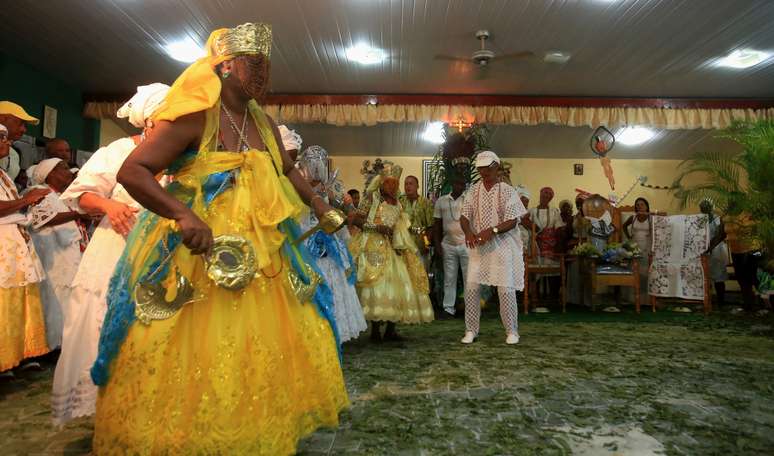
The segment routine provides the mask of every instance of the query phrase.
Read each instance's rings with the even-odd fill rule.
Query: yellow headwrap
[[[205,110],[213,106],[219,98],[221,89],[221,82],[214,68],[219,64],[240,55],[251,55],[262,54],[269,58],[271,52],[272,34],[271,25],[259,23],[246,23],[231,29],[225,28],[216,30],[211,33],[206,45],[207,55],[199,59],[188,67],[177,79],[172,86],[162,105],[153,117],[154,121],[166,120],[173,121],[184,115]]]

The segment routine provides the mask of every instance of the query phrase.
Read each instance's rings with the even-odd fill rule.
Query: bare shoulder
[[[161,121],[161,124],[167,124],[167,128],[171,128],[180,133],[180,134],[200,136],[204,128],[206,119],[203,111],[188,114],[180,117],[172,122]]]

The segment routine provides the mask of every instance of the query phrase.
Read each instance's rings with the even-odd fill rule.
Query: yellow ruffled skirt
[[[138,321],[132,325],[117,357],[113,360],[109,382],[98,394],[93,450],[98,454],[220,454],[281,455],[294,454],[298,440],[321,426],[338,426],[338,412],[349,404],[333,335],[328,322],[319,315],[313,303],[299,303],[288,281],[288,261],[275,253],[275,262],[241,291],[234,292],[211,285],[198,258],[190,277],[197,290],[204,293],[205,298],[186,305],[171,318],[146,325]],[[233,217],[219,216],[206,220],[215,235],[239,233],[254,240],[252,234],[235,224]],[[232,204],[232,192],[226,192],[213,203],[211,214],[223,214]]]
[[[429,322],[435,319],[429,295],[428,279],[421,261],[417,255],[409,250],[401,250],[399,254],[393,249],[389,240],[383,235],[372,232],[362,232],[355,235],[350,242],[350,249],[357,264],[357,291],[366,319],[373,321],[389,321],[401,323],[420,323]]]
[[[45,354],[50,351],[47,345],[45,324],[38,284],[34,283],[22,287],[0,288],[0,372],[10,369],[16,366],[24,359]]]

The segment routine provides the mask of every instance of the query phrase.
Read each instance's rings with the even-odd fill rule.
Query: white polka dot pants
[[[507,334],[518,334],[518,310],[516,294],[516,289],[507,287],[497,287],[500,304],[500,314],[503,325]],[[478,334],[479,330],[481,312],[480,299],[480,285],[466,284],[465,295],[465,318],[466,330]]]

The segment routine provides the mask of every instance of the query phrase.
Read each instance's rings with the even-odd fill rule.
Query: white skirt
[[[106,225],[106,217],[95,232],[87,248],[73,282],[69,298],[63,306],[64,324],[61,353],[55,370],[52,393],[53,422],[59,426],[74,418],[95,414],[97,390],[90,377],[90,370],[97,356],[100,333],[107,307],[106,298],[110,279],[125,246],[125,239]]]
[[[334,315],[338,332],[342,343],[355,338],[362,332],[367,329],[367,323],[364,317],[363,311],[357,295],[356,289],[354,285],[348,283],[344,270],[335,263],[333,259],[326,257],[318,259],[317,263],[326,281],[329,285],[333,293],[334,303]]]

